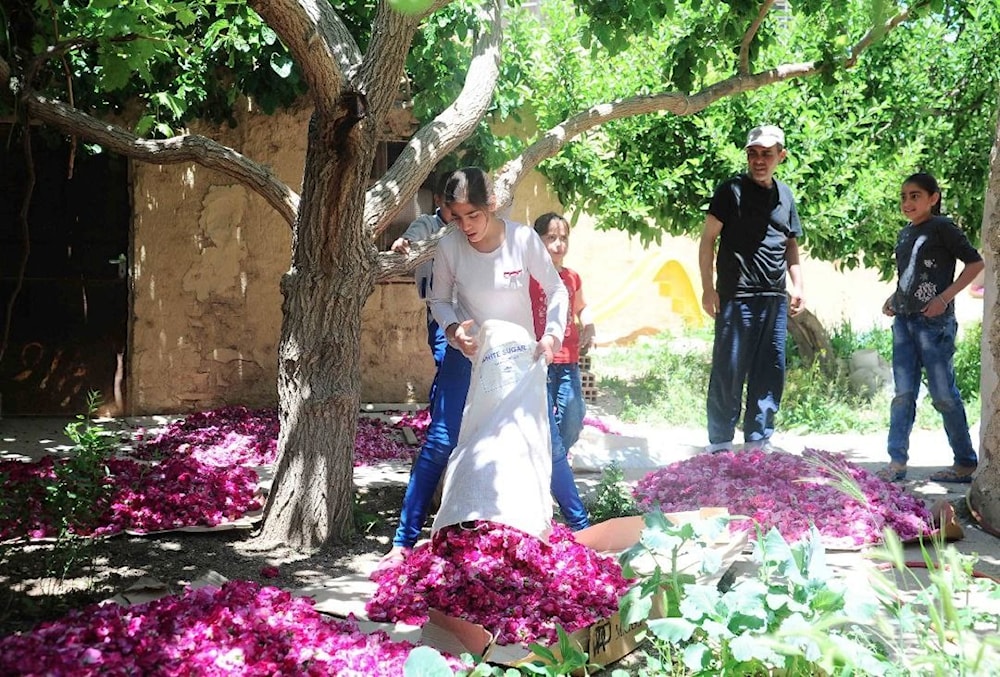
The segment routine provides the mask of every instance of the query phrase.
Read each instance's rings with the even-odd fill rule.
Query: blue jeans
[[[740,416],[744,387],[746,391],[746,406],[743,424],[744,441],[750,443],[768,440],[774,432],[776,414],[779,408],[785,381],[785,348],[787,332],[787,298],[781,295],[732,299],[723,302],[715,319],[715,333],[711,371],[707,401],[707,413],[710,450],[730,448],[733,442],[735,427]]]
[[[579,363],[571,364],[550,364],[548,368],[548,389],[550,406],[554,407],[555,422],[563,444],[568,452],[578,440],[582,430],[586,407],[583,395]]]
[[[963,401],[956,384],[953,360],[958,322],[952,312],[937,317],[927,318],[920,314],[896,315],[893,322],[893,374],[895,385],[895,395],[891,403],[888,450],[891,461],[904,466],[908,460],[909,439],[915,419],[917,397],[921,383],[921,371],[926,371],[928,391],[934,406],[941,414],[946,434],[953,453],[955,466],[977,467],[977,456],[972,444]]]
[[[471,378],[471,362],[459,351],[448,345],[438,375],[436,395],[431,408],[432,416],[426,440],[413,465],[401,508],[400,521],[393,539],[394,546],[412,547],[418,539],[427,517],[429,505],[452,452],[457,445],[466,400]],[[549,421],[552,432],[552,466],[551,491],[570,527],[575,530],[589,526],[586,511],[579,496],[566,454],[554,422],[554,413],[549,409]]]
[[[444,332],[433,317],[428,307],[427,312],[427,341],[433,357],[436,369],[430,388],[428,397],[428,401],[432,407],[435,400],[438,381],[438,374],[444,359],[445,351],[447,347],[447,340]]]

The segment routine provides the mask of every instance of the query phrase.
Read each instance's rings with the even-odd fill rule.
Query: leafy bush
[[[657,566],[635,586],[621,604],[625,622],[645,621],[656,606],[667,611],[663,617],[646,621],[660,664],[686,669],[691,674],[776,674],[801,675],[824,674],[884,674],[890,666],[880,645],[868,633],[880,606],[866,586],[851,586],[835,577],[825,563],[825,552],[815,531],[810,538],[789,545],[775,528],[757,538],[752,559],[758,564],[756,577],[743,578],[724,593],[714,585],[701,584],[660,566],[660,562],[676,562],[677,552],[710,543],[720,527],[696,522],[673,527],[662,515],[648,514],[641,544],[622,555],[624,571],[631,575],[641,575],[630,563],[651,553]],[[705,558],[701,567],[707,574],[719,568],[720,561]]]
[[[54,465],[52,474],[43,484],[19,482],[7,483],[9,478],[0,473],[0,508],[7,519],[30,528],[42,524],[55,526],[55,539],[34,546],[43,575],[39,579],[43,590],[54,589],[71,576],[77,578],[73,594],[52,597],[47,593],[39,601],[10,591],[0,599],[0,616],[43,617],[53,609],[63,612],[73,607],[75,594],[85,594],[94,585],[93,566],[100,555],[101,539],[77,535],[77,530],[87,531],[107,509],[111,489],[108,479],[107,461],[119,446],[119,439],[93,420],[100,403],[98,393],[89,393],[87,403],[88,411],[66,426],[65,433],[74,444],[63,462]],[[0,543],[0,571],[6,566],[11,553],[21,542]]]
[[[885,635],[893,638],[895,660],[901,674],[968,675],[1000,675],[1000,620],[995,611],[995,601],[1000,598],[1000,583],[990,578],[975,577],[973,568],[977,557],[959,553],[955,547],[938,540],[932,541],[930,550],[921,542],[922,564],[909,563],[902,544],[896,535],[887,529],[884,548],[874,553],[874,557],[891,565],[890,575],[874,571],[873,586],[881,598],[884,610],[894,623]],[[899,603],[901,590],[911,591],[907,603]],[[914,568],[926,568],[926,581],[914,573]]]
[[[957,339],[954,360],[956,383],[963,398],[967,403],[974,400],[978,400],[980,392],[982,322],[978,320],[963,327]]]
[[[677,573],[678,552],[702,552],[701,573],[717,572],[721,564],[710,548],[726,518],[673,526],[659,513],[648,513],[640,543],[622,555],[623,571],[639,580],[622,601],[623,620],[627,623],[646,621],[651,641],[651,654],[637,674],[641,677],[675,674],[792,675],[993,675],[1000,671],[1000,623],[982,601],[1000,597],[1000,587],[994,580],[973,578],[971,560],[958,554],[954,547],[935,542],[933,555],[923,552],[931,583],[927,586],[906,567],[902,546],[890,531],[886,532],[887,551],[881,556],[909,578],[905,586],[877,573],[878,586],[855,585],[828,566],[818,533],[795,543],[787,543],[776,528],[757,539],[752,558],[757,565],[756,576],[741,578],[727,590],[695,582],[693,575]],[[644,561],[644,569],[632,567],[636,561]],[[969,594],[974,588],[981,594],[974,599]],[[616,669],[614,677],[626,674]]]
[[[705,403],[711,366],[711,337],[701,333],[679,338],[664,334],[627,347],[602,348],[594,355],[592,369],[598,377],[598,388],[621,401],[620,415],[623,421],[682,427],[703,428],[706,424]],[[798,357],[794,342],[790,341],[785,389],[778,418],[779,429],[819,433],[872,432],[887,430],[892,388],[866,398],[853,391],[845,373],[832,377],[822,373],[818,365],[805,366]],[[970,425],[979,420],[980,322],[965,327],[957,342],[955,360],[956,378],[965,403]],[[831,342],[837,358],[846,360],[857,350],[874,349],[887,361],[892,361],[892,330],[879,328],[858,332],[847,322],[831,330]],[[925,396],[918,404],[916,428],[935,429],[941,426],[940,415]]]
[[[891,329],[875,327],[865,331],[856,331],[848,320],[837,326],[831,331],[830,338],[835,355],[841,359],[848,359],[856,352],[860,350],[874,349],[884,359],[888,362],[892,360],[893,341]]]
[[[597,523],[618,517],[637,515],[641,513],[629,487],[624,481],[624,475],[622,470],[616,462],[612,462],[603,470],[600,482],[597,487],[595,498],[587,502],[586,506],[592,522]]]
[[[603,349],[595,356],[592,369],[599,377],[599,388],[611,392],[622,404],[622,420],[637,422],[661,423],[666,425],[702,427],[706,425],[705,401],[711,365],[711,341],[698,338],[682,341],[665,334],[626,347]]]
[[[844,373],[831,378],[824,374],[818,359],[809,367],[790,368],[787,372],[785,388],[777,423],[782,429],[806,431],[816,433],[873,432],[887,427],[890,396],[886,393],[869,398],[863,397],[853,391]]]

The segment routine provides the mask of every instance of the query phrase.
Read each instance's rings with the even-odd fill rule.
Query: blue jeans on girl
[[[933,318],[928,318],[920,314],[896,315],[893,321],[893,373],[895,385],[895,395],[890,406],[890,424],[888,438],[888,451],[893,464],[906,465],[908,458],[909,438],[915,420],[917,397],[921,383],[921,371],[926,371],[928,392],[935,408],[941,413],[945,431],[954,456],[955,466],[977,467],[977,456],[972,445],[964,404],[956,384],[953,361],[957,324],[953,311]]]
[[[556,424],[564,447],[568,452],[579,438],[582,430],[586,407],[582,391],[582,384],[578,362],[569,364],[549,364],[548,369],[548,388],[550,405],[554,408]]]
[[[785,348],[787,332],[787,299],[783,294],[732,299],[722,303],[715,320],[715,335],[707,404],[709,451],[731,449],[736,425],[740,415],[744,386],[746,390],[746,408],[743,425],[745,443],[766,442],[773,433],[785,382]]]
[[[435,400],[438,380],[438,372],[440,369],[444,358],[447,341],[444,331],[441,329],[428,308],[427,315],[428,347],[430,348],[435,365],[435,374],[429,392],[429,397],[428,401],[432,407]]]
[[[426,519],[430,502],[447,465],[448,459],[457,444],[463,412],[471,378],[471,361],[460,352],[448,345],[439,371],[435,399],[431,406],[432,418],[424,445],[414,463],[402,505],[399,524],[393,539],[393,546],[412,547],[418,539]],[[587,514],[578,493],[570,467],[550,407],[549,422],[552,433],[552,467],[551,490],[570,528],[576,531],[590,525]]]

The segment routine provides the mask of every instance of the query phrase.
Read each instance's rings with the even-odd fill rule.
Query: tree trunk
[[[362,308],[374,289],[376,251],[363,230],[362,214],[367,175],[376,141],[352,138],[366,134],[348,114],[331,121],[321,119],[317,112],[310,122],[302,201],[293,234],[291,267],[282,280],[283,318],[279,356],[278,392],[280,424],[278,466],[267,501],[260,541],[285,544],[300,549],[313,549],[329,542],[342,542],[353,536],[353,455],[360,402],[360,342]]]
[[[1000,253],[1000,117],[991,154],[990,171],[984,207],[981,236],[986,264],[983,332],[982,339],[982,365],[981,390],[982,408],[981,439],[978,471],[969,490],[969,503],[986,529],[997,535],[1000,528],[1000,463],[996,462],[997,451],[1000,447],[1000,388],[996,371],[1000,361],[1000,297],[998,293],[998,257]]]
[[[788,330],[796,344],[800,355],[805,365],[810,366],[815,360],[819,359],[822,370],[827,375],[834,375],[837,370],[837,362],[828,333],[816,317],[809,310],[805,310],[795,317],[789,315]]]

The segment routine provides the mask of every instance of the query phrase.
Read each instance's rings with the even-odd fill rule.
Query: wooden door
[[[124,357],[127,341],[129,223],[128,163],[120,157],[77,149],[70,174],[70,145],[66,140],[41,130],[32,130],[32,157],[34,184],[27,221],[27,233],[20,217],[30,176],[20,126],[0,125],[4,141],[0,156],[0,332],[7,331],[6,344],[0,333],[0,392],[3,415],[74,415],[85,411],[88,392],[97,391],[102,401],[101,413],[120,413],[124,405]],[[27,260],[22,273],[22,260],[27,251]]]

